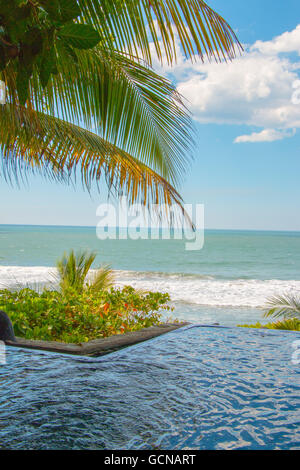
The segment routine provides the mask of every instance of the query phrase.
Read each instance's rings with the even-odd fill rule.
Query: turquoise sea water
[[[185,251],[186,240],[116,239],[99,240],[96,235],[96,229],[91,227],[21,226],[0,225],[0,284],[5,285],[12,285],[16,283],[44,283],[49,279],[49,268],[55,266],[55,261],[66,249],[87,249],[97,251],[96,265],[102,263],[110,263],[115,270],[118,285],[131,284],[138,287],[169,292],[175,307],[175,316],[193,321],[208,323],[214,321],[230,325],[246,321],[256,321],[260,319],[266,299],[271,295],[289,292],[300,292],[300,232],[219,231],[206,230],[203,250],[197,251]]]

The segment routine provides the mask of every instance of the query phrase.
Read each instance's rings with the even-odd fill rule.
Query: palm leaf
[[[210,59],[220,60],[228,58],[232,59],[241,47],[233,30],[226,21],[202,0],[124,0],[120,1],[104,0],[78,0],[82,13],[78,21],[83,20],[92,24],[96,27],[110,48],[115,47],[121,50],[126,50],[132,55],[141,55],[150,65],[152,57],[150,45],[152,41],[158,58],[162,61],[164,57],[171,65],[176,59],[176,53],[175,34],[177,34],[182,48],[186,56],[191,58],[198,54],[203,61],[205,55]]]
[[[77,52],[77,62],[75,62],[62,51],[58,51],[57,66],[59,73],[52,77],[47,87],[43,89],[36,68],[31,81],[31,95],[30,106],[38,111],[53,115],[95,131],[102,137],[142,161],[175,185],[183,174],[189,160],[193,143],[191,132],[191,120],[174,86],[166,79],[158,75],[137,60],[133,60],[116,51],[109,53],[98,48],[94,50]],[[16,73],[11,66],[3,73],[8,87],[9,100],[13,104],[19,104],[15,89]]]
[[[69,254],[65,253],[62,258],[57,261],[57,265],[58,277],[59,285],[62,291],[66,291],[70,288],[80,292],[84,288],[85,280],[93,262],[94,262],[96,255],[95,253],[84,252],[80,252],[76,254],[72,249]]]
[[[113,286],[115,278],[112,270],[110,266],[111,265],[104,265],[99,268],[98,268],[96,272],[92,277],[90,282],[89,285],[93,290],[100,291],[108,290],[109,288]]]
[[[176,34],[186,56],[191,58],[195,55],[217,60],[232,58],[240,47],[235,35],[229,25],[202,0],[77,0],[82,13],[76,21],[91,24],[100,32],[101,40],[98,46],[92,50],[67,49],[58,37],[51,62],[55,63],[56,74],[52,74],[49,82],[40,74],[37,65],[33,63],[33,72],[29,82],[29,98],[24,109],[19,106],[16,83],[23,77],[16,71],[16,64],[13,60],[0,74],[7,86],[9,104],[2,107],[0,115],[0,142],[3,158],[3,168],[7,176],[25,174],[30,167],[34,171],[38,170],[50,177],[67,180],[81,168],[83,185],[90,188],[93,180],[100,182],[103,174],[110,190],[120,195],[127,192],[132,202],[142,200],[145,205],[151,201],[169,205],[174,202],[181,205],[182,201],[174,187],[184,172],[187,156],[191,147],[190,131],[192,122],[175,88],[169,81],[157,75],[136,57],[144,59],[151,65],[152,57],[152,41],[159,59],[173,63],[176,59]]]
[[[287,294],[288,295],[276,296],[269,299],[267,303],[266,308],[268,309],[264,316],[269,317],[277,318],[282,317],[286,319],[300,319],[300,297],[295,295]]]
[[[18,178],[27,174],[28,170],[48,175],[49,171],[54,178],[67,181],[76,176],[76,170],[80,168],[82,181],[85,187],[91,188],[92,182],[94,181],[99,185],[103,178],[110,189],[116,196],[127,195],[130,203],[141,202],[146,206],[162,203],[168,206],[174,204],[180,206],[188,221],[190,221],[187,214],[185,214],[180,195],[172,185],[148,166],[99,136],[87,130],[54,117],[25,108],[7,104],[2,106],[2,110],[0,114],[0,147],[3,154],[2,163],[4,174],[8,177],[13,174]]]

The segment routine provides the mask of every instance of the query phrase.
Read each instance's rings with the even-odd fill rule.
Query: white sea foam
[[[263,307],[270,296],[291,292],[300,292],[300,281],[292,280],[267,280],[245,279],[227,280],[213,279],[209,277],[189,275],[139,273],[131,272],[123,272],[118,271],[117,277],[119,285],[129,284],[139,288],[155,290],[170,293],[172,300],[207,306],[248,307],[259,308]]]
[[[53,276],[56,272],[56,268],[42,267],[33,267],[11,266],[0,266],[0,288],[5,288],[17,285],[28,287],[27,286],[43,284],[48,283],[53,281]]]
[[[137,288],[164,292],[168,292],[173,300],[198,305],[236,307],[247,307],[258,308],[263,307],[270,296],[278,294],[300,292],[300,280],[267,280],[247,279],[225,280],[215,279],[210,276],[203,276],[191,275],[126,271],[115,271],[117,286],[131,285]],[[54,268],[42,267],[32,267],[0,266],[0,288],[16,285],[42,285],[53,281]]]

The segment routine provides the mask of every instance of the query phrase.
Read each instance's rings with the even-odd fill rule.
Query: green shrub
[[[300,331],[300,320],[299,320],[295,318],[290,318],[292,319],[288,319],[271,323],[270,323],[263,325],[259,322],[255,324],[251,325],[237,325],[241,327],[252,328],[263,328],[272,329],[287,330]]]
[[[81,292],[71,289],[62,292],[46,290],[40,293],[28,288],[13,292],[9,290],[0,290],[0,307],[10,316],[16,335],[28,339],[59,341],[69,343],[80,343],[94,339],[136,330],[161,323],[161,310],[171,310],[167,303],[170,299],[168,294],[150,292],[144,293],[139,292],[128,286],[120,290],[113,288],[106,291],[96,291],[91,285]]]

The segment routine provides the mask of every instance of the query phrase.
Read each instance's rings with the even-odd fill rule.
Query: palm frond
[[[153,54],[153,44],[157,55],[161,61],[165,58],[171,65],[176,59],[176,36],[186,56],[192,58],[196,55],[219,61],[233,58],[240,46],[233,31],[223,18],[215,12],[202,0],[77,0],[82,13],[76,21],[91,24],[100,32],[101,40],[97,47],[87,50],[71,49],[58,36],[53,50],[54,68],[46,87],[42,86],[38,63],[31,63],[30,80],[30,95],[24,108],[18,107],[17,78],[16,61],[11,61],[0,74],[0,78],[5,81],[8,92],[8,104],[0,108],[0,144],[2,151],[3,170],[8,177],[27,173],[28,169],[37,170],[52,178],[69,180],[80,167],[83,185],[90,188],[93,181],[100,183],[103,174],[110,190],[118,195],[127,194],[131,202],[142,201],[145,205],[151,202],[169,205],[176,203],[182,207],[182,200],[174,187],[184,172],[191,147],[191,120],[175,87],[167,80],[157,75],[143,60],[151,65]]]
[[[37,69],[35,69],[31,81],[31,95],[30,106],[37,111],[61,118],[92,130],[105,139],[142,161],[175,185],[179,183],[179,178],[184,174],[193,146],[191,118],[174,86],[166,79],[158,75],[139,61],[130,59],[123,54],[115,51],[109,53],[99,48],[93,50],[76,52],[77,58],[76,62],[59,49],[57,55],[57,66],[59,74],[53,75],[46,89],[42,87]],[[15,91],[16,73],[12,66],[3,73],[7,84],[10,103],[18,105],[18,100]]]
[[[96,255],[95,253],[84,252],[80,252],[76,254],[72,249],[69,254],[65,253],[64,254],[61,259],[58,260],[56,266],[57,266],[59,285],[62,291],[65,291],[69,289],[73,289],[79,292],[84,288],[85,280],[93,262],[94,262]]]
[[[267,303],[266,308],[268,309],[264,316],[269,317],[277,318],[282,317],[285,319],[300,319],[300,297],[296,295],[288,294],[287,295],[275,296],[269,299]]]
[[[104,0],[79,0],[79,4],[82,11],[82,15],[79,21],[83,19],[96,27],[102,36],[107,42],[110,48],[114,46],[121,50],[126,50],[132,55],[141,55],[150,65],[152,58],[150,45],[152,41],[158,58],[162,61],[164,56],[169,64],[176,62],[176,54],[175,33],[177,34],[182,48],[186,56],[191,58],[198,54],[203,61],[204,56],[219,61],[223,59],[232,59],[236,54],[236,50],[242,49],[233,30],[226,21],[202,0],[124,0],[120,1]]]
[[[90,283],[89,281],[89,286],[94,290],[99,292],[102,291],[107,290],[111,287],[113,286],[115,279],[113,272],[110,265],[104,265],[97,269],[97,270],[92,277]]]
[[[76,170],[80,168],[83,186],[90,188],[93,182],[99,185],[103,178],[111,192],[118,196],[127,195],[130,204],[140,202],[146,206],[151,204],[180,205],[184,214],[184,209],[181,197],[174,187],[165,179],[149,167],[127,153],[92,132],[43,113],[37,113],[26,108],[6,104],[2,106],[0,117],[0,148],[2,152],[2,166],[4,174],[9,176],[13,174],[17,177],[27,174],[30,169],[33,173],[37,171],[48,176],[48,171],[58,180],[69,180],[76,177]],[[185,213],[187,221],[191,220]]]

